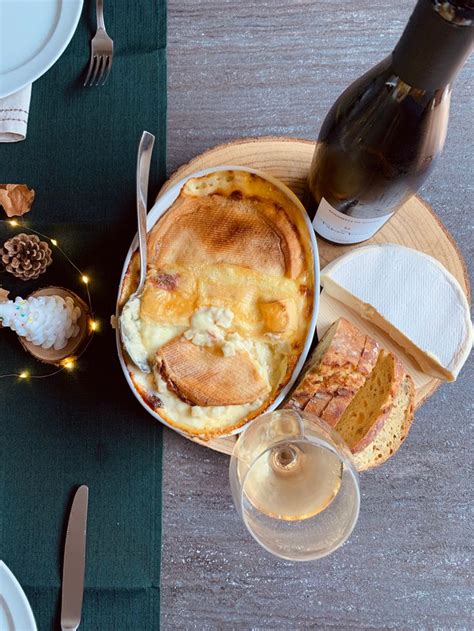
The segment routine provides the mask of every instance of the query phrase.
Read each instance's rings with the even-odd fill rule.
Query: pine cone
[[[30,280],[38,278],[52,262],[52,252],[47,242],[41,241],[37,235],[30,235],[21,233],[5,242],[2,248],[0,248],[0,256],[6,270],[22,280]]]

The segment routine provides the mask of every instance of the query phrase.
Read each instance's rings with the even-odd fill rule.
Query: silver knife
[[[89,488],[83,484],[77,491],[74,498],[68,522],[64,552],[62,587],[61,616],[61,631],[75,631],[80,625],[84,586],[87,517]]]

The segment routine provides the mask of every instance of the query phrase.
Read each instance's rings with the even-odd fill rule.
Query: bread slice
[[[225,357],[220,349],[211,349],[199,346],[181,337],[176,337],[158,349],[154,368],[167,383],[168,387],[173,390],[180,399],[190,404],[204,407],[215,406],[237,405],[254,402],[261,397],[268,396],[270,388],[261,375],[257,366],[248,353],[244,351],[237,351],[234,356]]]
[[[393,405],[388,417],[380,430],[373,440],[362,450],[354,455],[356,466],[359,471],[363,471],[380,465],[393,455],[399,448],[406,437],[410,429],[414,414],[414,408],[415,388],[413,380],[409,375],[406,375],[397,394]]]
[[[392,353],[382,350],[379,355],[376,365],[365,383],[358,391],[342,415],[335,428],[349,447],[353,454],[360,452],[372,442],[387,421],[396,401],[406,374],[403,365]]]
[[[306,371],[302,380],[295,389],[286,403],[286,407],[301,409],[318,416],[334,427],[356,394],[363,385],[376,363],[381,348],[375,341],[342,317],[330,327],[317,347],[307,365]]]
[[[383,349],[371,338],[345,319],[341,318],[331,325],[312,355],[303,378],[291,395],[285,406],[299,409],[319,417],[334,427],[352,451],[357,468],[361,471],[375,467],[384,462],[397,451],[408,433],[413,418],[415,391],[414,383],[399,360],[391,353]]]

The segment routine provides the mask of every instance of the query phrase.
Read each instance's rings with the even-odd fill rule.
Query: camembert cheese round
[[[417,361],[424,372],[440,379],[451,381],[455,379],[471,351],[473,338],[468,301],[458,281],[434,258],[416,250],[395,244],[382,244],[361,247],[333,261],[321,271],[321,283],[325,292],[354,310],[362,317],[372,322],[386,333]]]

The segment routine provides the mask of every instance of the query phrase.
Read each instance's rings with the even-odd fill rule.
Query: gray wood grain
[[[419,411],[407,442],[396,457],[379,469],[361,477],[362,497],[361,518],[350,541],[332,556],[317,562],[299,565],[274,559],[253,542],[233,509],[227,478],[227,458],[191,443],[165,429],[163,502],[162,623],[163,629],[473,629],[472,520],[473,481],[472,438],[474,369],[472,359],[455,384],[444,385]],[[240,0],[168,0],[169,110],[168,158],[170,172],[205,149],[234,138],[275,134],[314,139],[328,107],[348,84],[392,49],[415,2],[411,0],[363,0],[357,3],[347,0]],[[455,84],[447,143],[442,158],[422,192],[455,237],[472,273],[473,105],[472,89],[474,61],[471,57]]]

